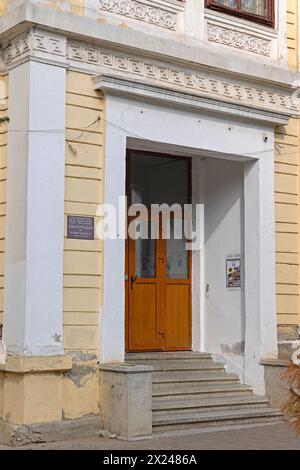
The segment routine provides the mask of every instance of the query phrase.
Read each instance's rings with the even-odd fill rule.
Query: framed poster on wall
[[[226,287],[229,288],[241,288],[241,258],[239,257],[228,257],[226,260]]]

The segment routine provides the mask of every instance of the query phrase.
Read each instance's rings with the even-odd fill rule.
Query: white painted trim
[[[260,363],[261,356],[275,357],[277,352],[275,294],[275,250],[272,236],[270,231],[274,229],[273,136],[274,132],[269,124],[257,126],[241,121],[237,115],[234,120],[221,114],[212,116],[199,112],[190,112],[139,100],[112,95],[107,92],[106,96],[105,163],[105,202],[115,203],[119,196],[125,196],[125,163],[126,147],[156,150],[163,152],[191,156],[195,158],[215,156],[219,158],[232,158],[241,162],[250,161],[254,170],[251,178],[246,173],[245,206],[246,230],[247,231],[245,248],[246,266],[245,287],[248,293],[246,300],[247,341],[249,346],[246,350],[244,374],[248,383],[252,383],[259,394],[264,392],[264,380]],[[124,339],[125,309],[124,278],[125,241],[120,240],[112,241],[106,240],[104,244],[104,303],[100,317],[101,329],[100,362],[122,362],[124,358]],[[201,348],[198,325],[192,334],[198,338],[194,343],[196,348]]]
[[[193,351],[204,351],[205,325],[204,305],[205,287],[205,277],[204,262],[205,258],[204,253],[204,225],[205,221],[204,206],[205,182],[205,166],[203,163],[203,159],[195,155],[192,159],[192,201],[193,205],[200,204],[200,209],[201,213],[200,220],[200,241],[198,249],[192,252],[192,345]],[[192,228],[195,232],[196,227]]]
[[[9,71],[9,108],[10,120],[8,130],[8,166],[5,264],[4,307],[4,324],[3,337],[9,354],[32,356],[56,355],[64,353],[63,344],[63,258],[64,240],[65,128],[66,72],[64,68],[29,61]]]
[[[257,359],[270,359],[277,358],[277,330],[275,286],[275,219],[274,214],[275,210],[274,193],[274,157],[273,152],[266,152],[255,162],[250,162],[245,165],[244,182],[245,214],[245,338],[245,380],[254,386],[256,393],[263,395],[265,391],[263,382],[264,370],[263,366],[258,366]],[[270,145],[274,144],[274,137],[270,136]],[[262,313],[257,315],[258,310]],[[272,316],[268,312],[273,312]]]
[[[112,363],[124,361],[125,348],[125,289],[124,284],[125,262],[125,251],[124,240],[118,239],[114,240],[104,239],[103,284],[103,304],[100,317],[100,334],[99,355],[101,363]],[[118,209],[119,205],[119,196],[126,196],[126,191],[125,185],[126,163],[125,159],[126,153],[126,136],[118,129],[106,125],[105,140],[105,159],[104,198],[106,204],[111,204]],[[107,122],[114,122],[114,108],[111,107],[109,102],[106,102],[106,118]],[[125,214],[125,206],[123,211]],[[123,230],[125,234],[125,226]]]
[[[154,102],[164,102],[164,104],[174,106],[178,108],[186,109],[211,113],[220,113],[230,117],[237,116],[241,119],[252,120],[265,123],[267,122],[271,125],[286,125],[289,120],[289,114],[281,111],[274,112],[269,109],[258,109],[253,105],[237,103],[230,103],[221,99],[217,100],[212,97],[207,97],[197,96],[193,90],[182,92],[175,90],[174,91],[166,89],[161,85],[157,86],[145,83],[140,80],[127,80],[119,75],[114,75],[102,74],[94,79],[95,87],[104,91],[121,96],[126,96],[130,95],[138,99],[148,100]]]

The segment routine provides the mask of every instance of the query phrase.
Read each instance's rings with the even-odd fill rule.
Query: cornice
[[[54,64],[84,71],[93,75],[108,74],[128,80],[139,81],[146,84],[179,92],[267,111],[289,115],[298,113],[298,103],[294,101],[292,95],[293,89],[284,88],[260,82],[254,83],[252,78],[248,80],[237,75],[227,74],[222,71],[210,70],[203,66],[181,65],[174,64],[169,60],[157,60],[153,58],[128,52],[124,53],[114,49],[69,39],[62,35],[37,28],[33,28],[13,39],[3,50],[4,60],[8,68],[14,67],[23,62],[30,59]]]
[[[160,86],[149,85],[136,79],[129,79],[114,75],[102,74],[94,78],[95,89],[111,95],[119,96],[128,99],[130,96],[140,100],[159,104],[170,105],[174,108],[179,108],[191,111],[191,110],[230,117],[233,119],[243,120],[272,125],[287,125],[289,117],[286,113],[274,112],[267,110],[255,108],[236,103],[231,103],[207,97],[198,96],[173,90],[168,90]]]
[[[90,71],[96,74],[108,74],[128,80],[141,81],[149,85],[157,86],[176,91],[233,103],[254,108],[283,113],[287,115],[296,114],[298,110],[298,105],[293,99],[292,90],[289,91],[259,83],[255,85],[252,80],[247,82],[244,78],[232,77],[221,72],[209,71],[205,68],[188,66],[184,67],[165,61],[160,61],[145,57],[128,53],[124,53],[70,40],[67,49],[67,60],[71,68],[78,68],[89,67]]]

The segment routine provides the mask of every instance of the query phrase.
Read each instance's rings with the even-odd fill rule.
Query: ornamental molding
[[[220,44],[238,49],[268,57],[270,57],[271,53],[272,40],[268,39],[264,39],[257,36],[253,34],[245,33],[229,27],[226,27],[211,23],[207,22],[207,37],[208,41],[214,42]]]
[[[116,77],[122,77],[129,80],[141,81],[146,84],[158,86],[172,90],[209,98],[217,99],[242,105],[288,114],[298,113],[298,104],[293,98],[292,94],[294,90],[290,91],[284,88],[266,87],[265,83],[256,87],[253,82],[244,78],[240,80],[224,73],[208,72],[200,67],[185,67],[135,55],[118,52],[77,42],[69,41],[67,48],[67,59],[70,67],[76,69],[82,69],[87,66],[96,74],[110,74],[114,73]]]
[[[167,90],[159,86],[150,85],[140,81],[132,80],[121,77],[116,77],[116,75],[101,74],[94,78],[95,89],[100,90],[106,94],[120,96],[127,99],[133,97],[136,99],[142,99],[157,105],[158,103],[189,111],[194,110],[198,112],[211,113],[217,113],[223,117],[227,116],[236,118],[237,116],[240,120],[244,119],[275,126],[280,125],[286,125],[289,120],[289,115],[262,109],[246,107],[239,103],[230,103],[216,99],[209,98],[180,92],[172,90]]]
[[[172,63],[172,59],[164,61],[145,56],[132,54],[131,52],[122,52],[91,44],[72,40],[60,35],[35,28],[9,42],[11,43],[1,50],[8,69],[30,59],[86,72],[94,75],[107,74],[129,80],[142,82],[146,85],[152,85],[169,90],[240,105],[290,115],[298,113],[298,101],[293,99],[293,88],[284,84],[276,86],[269,85],[266,81],[260,83],[259,77],[255,83],[252,77],[248,79],[225,71],[208,70],[200,65],[185,65]]]
[[[160,5],[155,4],[155,2],[151,2],[136,0],[98,0],[99,4],[99,9],[103,11],[113,13],[144,22],[173,31],[176,31],[177,23],[178,8],[168,7],[164,4]]]
[[[48,61],[51,60],[58,64],[65,64],[66,60],[67,42],[67,38],[63,36],[52,33],[47,33],[37,29],[33,29],[13,39],[7,46],[2,49],[2,53],[3,59],[7,67],[9,68],[32,57],[43,59]]]

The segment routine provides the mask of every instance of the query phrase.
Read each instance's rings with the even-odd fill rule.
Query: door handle
[[[130,280],[131,284],[131,289],[133,289],[134,284],[138,277],[136,274],[135,276],[131,276]]]

